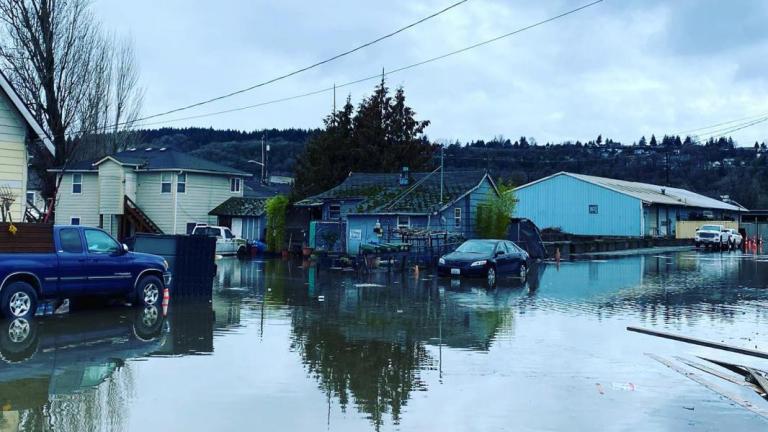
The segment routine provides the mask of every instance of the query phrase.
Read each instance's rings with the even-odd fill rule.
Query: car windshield
[[[705,231],[720,231],[721,229],[721,227],[716,225],[703,225],[700,230]]]
[[[492,254],[495,246],[497,242],[489,241],[471,241],[471,240],[464,243],[455,250],[458,252],[464,253],[485,254]]]

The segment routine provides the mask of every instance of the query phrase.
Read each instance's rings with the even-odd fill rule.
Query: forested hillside
[[[739,146],[733,140],[726,138],[699,143],[689,137],[642,138],[634,143],[624,144],[600,137],[588,142],[574,142],[537,144],[533,138],[480,140],[467,143],[454,143],[445,146],[445,164],[448,169],[488,169],[495,177],[521,184],[561,171],[567,171],[684,188],[710,196],[728,195],[733,199],[750,208],[768,208],[768,150],[765,143],[753,143],[749,146]],[[301,154],[310,138],[321,130],[288,129],[284,130],[271,129],[248,132],[199,128],[164,128],[140,131],[143,146],[173,148],[251,172],[260,171],[258,165],[246,163],[250,159],[260,160],[262,135],[271,148],[269,165],[271,173],[293,173],[297,157]],[[434,166],[439,166],[439,151],[434,158]]]

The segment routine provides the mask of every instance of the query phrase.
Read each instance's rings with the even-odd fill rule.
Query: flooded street
[[[688,252],[547,264],[532,269],[527,282],[506,278],[490,291],[480,281],[435,279],[430,272],[360,275],[319,270],[302,262],[220,260],[212,304],[172,302],[166,320],[158,309],[111,308],[36,319],[31,324],[31,338],[14,343],[12,323],[4,323],[0,333],[0,430],[200,430],[366,431],[364,430],[764,430],[768,422],[645,355],[651,353],[667,358],[704,356],[768,369],[768,361],[625,331],[630,324],[768,352],[768,258],[729,253]],[[709,376],[705,378],[764,408],[768,403],[748,389]]]

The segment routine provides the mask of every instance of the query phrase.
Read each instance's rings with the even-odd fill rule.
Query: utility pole
[[[265,169],[265,135],[264,133],[262,137],[261,154],[261,182],[264,183]]]
[[[444,145],[441,145],[440,174],[440,204],[444,203],[443,202],[444,190]]]
[[[334,82],[333,91],[333,109],[334,117],[335,119],[336,107],[336,85]]]

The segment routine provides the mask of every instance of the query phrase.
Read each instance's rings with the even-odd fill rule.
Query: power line
[[[694,132],[715,128],[721,126],[746,121],[750,121],[767,116],[768,116],[768,113],[762,113],[762,114],[750,116],[728,121],[723,122],[703,127],[685,130],[677,132],[672,134],[673,136],[680,135],[688,134]]]
[[[323,60],[296,70],[253,85],[246,88],[235,91],[178,108],[155,114],[138,119],[137,121],[146,120],[186,110],[217,101],[250,91],[304,72],[351,54],[403,32],[429,20],[442,14],[468,1],[469,0],[461,0],[447,7],[419,20],[373,40]]]
[[[272,100],[250,105],[214,112],[192,116],[136,125],[136,127],[144,127],[151,126],[173,122],[195,119],[235,112],[292,100],[311,96],[332,91],[339,88],[347,87],[352,85],[379,78],[411,69],[469,51],[498,41],[575,13],[600,3],[605,0],[597,0],[552,17],[515,30],[493,38],[453,51],[421,61],[384,72],[362,78],[342,84],[310,92]],[[147,117],[138,121],[151,118],[152,117]]]

